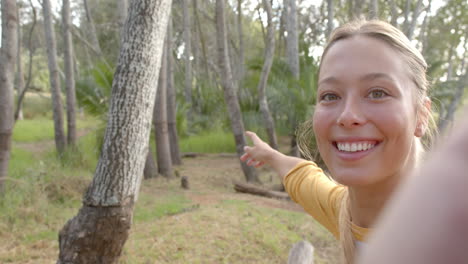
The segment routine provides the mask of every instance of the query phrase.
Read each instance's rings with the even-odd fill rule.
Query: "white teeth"
[[[368,142],[364,141],[366,142],[355,142],[351,143],[347,142],[339,143],[337,141],[337,146],[340,151],[351,152],[364,151],[373,148],[375,145],[375,143]]]

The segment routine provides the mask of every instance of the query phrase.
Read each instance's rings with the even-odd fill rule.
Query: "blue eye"
[[[372,90],[369,94],[368,97],[372,99],[380,99],[385,97],[389,95],[385,92],[385,91],[377,89],[376,90]]]
[[[339,96],[335,94],[331,93],[327,93],[325,94],[320,97],[320,101],[326,101],[326,102],[338,100],[339,98]]]

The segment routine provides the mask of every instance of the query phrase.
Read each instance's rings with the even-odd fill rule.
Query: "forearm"
[[[289,171],[293,169],[296,165],[305,160],[303,159],[291,156],[288,156],[278,151],[274,150],[276,152],[272,155],[271,159],[266,162],[279,176],[281,180],[282,181]]]

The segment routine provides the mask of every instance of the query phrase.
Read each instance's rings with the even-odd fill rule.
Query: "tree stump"
[[[314,262],[313,258],[314,254],[314,249],[312,245],[307,241],[301,241],[294,244],[289,253],[288,260],[287,264],[313,264]]]
[[[189,187],[189,181],[187,176],[182,176],[181,179],[181,186],[183,189],[187,189],[188,191]]]

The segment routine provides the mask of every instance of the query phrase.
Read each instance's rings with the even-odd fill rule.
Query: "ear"
[[[418,110],[416,127],[415,130],[414,135],[417,137],[423,137],[427,129],[429,122],[430,115],[431,111],[431,100],[427,97],[426,96],[423,100],[422,104]]]

